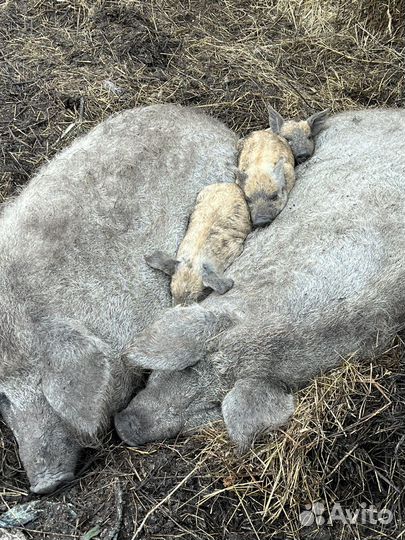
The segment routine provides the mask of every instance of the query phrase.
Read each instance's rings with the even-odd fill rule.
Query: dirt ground
[[[405,0],[254,0],[196,1],[152,0],[0,0],[0,201],[19,190],[41,165],[72,140],[115,111],[139,105],[166,102],[197,106],[223,120],[240,135],[266,124],[266,103],[270,103],[286,116],[299,117],[330,106],[333,112],[364,107],[404,107]],[[220,424],[195,436],[136,449],[125,448],[111,432],[100,448],[86,451],[79,466],[77,480],[51,496],[39,498],[28,494],[28,486],[12,434],[0,423],[0,516],[10,508],[29,502],[34,503],[36,518],[22,527],[27,538],[184,539],[236,540],[302,538],[332,539],[405,539],[405,347],[399,336],[384,356],[372,362],[346,362],[342,368],[316,381],[300,393],[297,414],[288,427],[257,443],[252,453],[237,459]],[[322,520],[337,502],[345,509],[389,509],[393,518],[386,524],[365,519],[352,523],[335,520],[332,527]],[[324,503],[326,512],[318,512],[318,525],[304,526],[299,516],[304,510],[314,522],[311,504]]]

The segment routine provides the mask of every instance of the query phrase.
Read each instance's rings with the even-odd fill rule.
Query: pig
[[[281,115],[272,107],[268,105],[269,119],[269,130],[285,139],[290,146],[297,165],[301,164],[307,160],[313,155],[315,148],[315,138],[323,128],[330,112],[328,109],[315,113],[305,120],[296,121],[292,120],[285,121]]]
[[[170,286],[174,305],[188,305],[199,300],[207,294],[207,290],[213,290],[220,294],[226,293],[233,285],[233,281],[229,278],[224,278],[223,273],[242,252],[244,242],[251,229],[250,216],[243,192],[239,186],[235,184],[218,183],[207,186],[198,195],[195,208],[191,216],[187,232],[178,249],[176,258],[158,251],[149,256],[145,257],[147,263],[153,268],[161,270],[172,277]]]
[[[245,195],[252,221],[253,227],[262,227],[271,223],[283,209],[287,203],[288,195],[295,183],[294,157],[288,143],[281,137],[272,132],[262,130],[251,133],[244,141],[240,154],[238,167],[239,173],[237,177]]]
[[[199,304],[169,309],[138,336],[128,354],[128,360],[135,365],[154,370],[147,384],[115,418],[116,431],[126,443],[134,446],[186,432],[212,421],[222,419],[238,451],[246,451],[257,433],[277,428],[287,422],[294,411],[294,391],[318,375],[337,366],[347,357],[374,359],[405,325],[405,109],[367,110],[342,113],[330,119],[329,127],[318,136],[316,156],[297,168],[298,180],[286,207],[271,227],[257,230],[249,236],[242,254],[224,275],[234,280],[235,286],[224,296],[211,295]]]
[[[237,179],[245,194],[254,227],[262,227],[271,223],[283,209],[287,202],[288,196],[295,183],[295,176],[294,165],[302,163],[314,153],[314,136],[318,134],[323,127],[328,115],[328,110],[321,111],[302,121],[284,121],[281,115],[269,106],[269,128],[265,130],[254,131],[237,143],[240,152]]]
[[[3,206],[0,221],[0,412],[16,437],[21,458],[33,492],[46,494],[72,477],[81,447],[96,445],[115,412],[123,408],[142,383],[141,371],[127,362],[125,352],[138,334],[171,304],[169,288],[164,277],[144,264],[144,250],[159,249],[173,253],[183,236],[197,195],[205,186],[215,183],[233,183],[236,163],[236,136],[220,122],[194,110],[171,105],[157,105],[125,111],[110,118],[76,141],[42,168],[21,193]]]

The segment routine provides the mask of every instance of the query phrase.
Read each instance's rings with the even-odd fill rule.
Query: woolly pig
[[[258,230],[248,238],[243,253],[225,274],[236,282],[234,286],[224,297],[212,295],[199,304],[183,308],[172,308],[138,337],[129,356],[134,365],[160,370],[153,372],[145,389],[138,393],[127,408],[115,417],[116,428],[123,440],[132,445],[172,436],[222,416],[231,437],[240,449],[245,449],[257,432],[278,427],[288,420],[294,409],[293,390],[305,384],[313,377],[337,365],[347,356],[372,357],[384,348],[405,323],[405,110],[371,110],[340,114],[330,120],[330,127],[319,136],[316,156],[297,169],[298,181],[287,206],[271,227]]]
[[[253,226],[258,227],[267,225],[273,221],[286,205],[289,194],[295,183],[295,177],[294,164],[303,162],[313,154],[314,148],[313,138],[322,128],[327,117],[328,110],[315,114],[303,121],[284,121],[280,114],[273,109],[269,108],[270,129],[253,132],[238,142],[240,152],[238,168],[238,182],[244,191],[250,212]]]
[[[75,142],[43,168],[18,197],[4,206],[0,221],[0,412],[16,436],[22,460],[34,493],[48,493],[63,481],[72,478],[79,450],[82,445],[93,444],[113,413],[125,405],[140,383],[139,371],[128,364],[123,354],[140,330],[152,322],[171,301],[165,278],[144,265],[143,253],[157,248],[173,253],[185,232],[188,218],[198,193],[209,183],[233,182],[236,157],[236,137],[219,122],[189,109],[172,106],[153,106],[124,112],[109,119]]]
[[[290,146],[297,165],[304,162],[312,156],[315,148],[314,139],[321,131],[327,119],[329,113],[329,109],[324,110],[313,114],[308,119],[299,121],[289,120],[285,121],[279,113],[269,106],[268,108],[269,114],[269,130],[285,139]]]
[[[288,195],[295,183],[294,157],[288,143],[282,138],[271,132],[263,130],[254,132],[244,139],[240,154],[238,167],[239,171],[238,182],[244,191],[249,208],[253,226],[257,227],[266,225],[272,222],[285,206],[287,202]]]
[[[227,292],[233,285],[233,281],[229,278],[224,278],[222,274],[242,252],[244,242],[251,229],[249,211],[242,190],[235,184],[222,184],[209,185],[201,191],[197,198],[196,205],[191,217],[187,232],[179,247],[176,259],[159,251],[145,258],[147,263],[152,267],[160,270],[171,276],[171,291],[173,299],[175,305],[179,304],[186,305],[200,300],[208,288],[213,290],[220,294]]]

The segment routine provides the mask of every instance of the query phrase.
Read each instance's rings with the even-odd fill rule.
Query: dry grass
[[[71,140],[113,112],[137,105],[169,101],[200,107],[225,121],[232,128],[242,133],[265,125],[267,100],[286,116],[300,116],[328,107],[335,111],[364,107],[404,106],[404,76],[405,0],[253,0],[204,1],[142,0],[7,0],[0,3],[0,197],[5,197],[28,179],[38,167]],[[102,538],[111,538],[119,526],[121,538],[152,538],[263,539],[272,538],[405,538],[404,482],[405,478],[405,379],[404,346],[400,341],[375,364],[346,362],[342,368],[317,380],[300,394],[297,414],[285,431],[274,434],[243,459],[234,457],[222,429],[212,428],[198,436],[140,450],[128,450],[109,440],[97,454],[90,454],[92,462],[73,486],[50,499],[62,505],[25,529],[28,536],[36,538],[77,538],[99,524]],[[336,502],[353,511],[362,503],[392,509],[395,519],[388,525],[356,525],[300,529],[298,515],[307,504],[321,500],[330,508]],[[27,486],[11,435],[4,427],[0,436],[0,510],[25,499]],[[76,518],[62,512],[61,507],[74,511]]]
[[[193,1],[188,2],[124,0],[96,1],[7,0],[0,5],[1,111],[1,150],[4,162],[2,173],[3,192],[9,192],[13,184],[25,182],[38,165],[80,133],[113,112],[136,105],[168,101],[201,107],[221,118],[237,131],[245,132],[266,123],[267,99],[286,116],[300,115],[328,107],[336,111],[367,106],[402,106],[404,99],[403,61],[405,0],[368,1],[364,0],[319,0]]]

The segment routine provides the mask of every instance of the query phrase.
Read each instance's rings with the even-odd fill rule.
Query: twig
[[[120,480],[117,477],[115,480],[115,496],[116,514],[116,518],[114,526],[104,537],[104,540],[117,540],[119,532],[121,528],[122,521],[123,515],[123,495],[122,488]]]
[[[200,462],[182,479],[180,483],[175,486],[163,499],[152,508],[148,511],[141,523],[134,533],[131,540],[135,540],[143,529],[146,523],[149,518],[155,511],[169,500],[175,492],[179,490],[199,468],[202,465],[206,458],[205,458]]]
[[[79,123],[82,123],[83,119],[84,109],[84,96],[80,97],[79,112]]]

